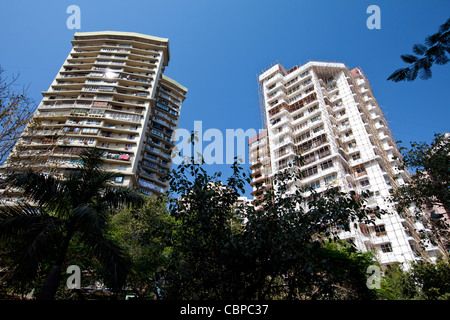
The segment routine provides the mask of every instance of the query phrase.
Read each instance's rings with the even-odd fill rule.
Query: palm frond
[[[430,35],[425,38],[425,44],[430,47],[434,45],[438,42],[440,37],[439,33],[437,33]]]
[[[427,47],[425,45],[419,44],[415,44],[412,49],[415,54],[420,55],[424,55],[427,51]]]
[[[410,69],[408,68],[400,68],[402,69],[398,69],[387,78],[387,80],[391,80],[395,82],[398,82],[406,80],[409,72],[410,72]]]
[[[444,33],[449,30],[450,30],[450,17],[444,24],[440,26],[439,31],[440,33]]]
[[[104,190],[108,188],[113,179],[121,175],[117,173],[98,170],[97,169],[88,173],[86,172],[79,172],[71,174],[66,179],[63,183],[68,191],[68,196],[74,207],[80,203],[89,203],[92,199],[100,197]]]
[[[421,44],[415,44],[412,49],[416,55],[423,56],[420,58],[410,54],[401,55],[401,58],[405,63],[414,64],[414,68],[405,68],[399,69],[389,76],[388,79],[397,82],[406,80],[411,81],[415,79],[419,75],[421,79],[426,80],[430,79],[432,76],[431,68],[434,62],[438,65],[444,65],[450,62],[450,58],[445,54],[450,54],[450,47],[449,43],[450,39],[450,18],[442,25],[441,25],[438,32],[426,37],[425,41],[425,45]]]
[[[53,216],[46,210],[42,207],[33,206],[25,202],[24,202],[11,206],[0,207],[0,238],[7,239],[14,239],[21,233],[32,230],[35,226],[44,224],[53,221],[60,221],[57,217]]]
[[[426,56],[426,57],[420,59],[416,62],[418,66],[419,69],[428,69],[432,67],[433,61],[431,57]]]
[[[430,68],[422,68],[420,74],[420,78],[423,80],[427,80],[431,78],[432,76],[432,72]]]
[[[81,204],[73,209],[70,214],[70,218],[72,225],[76,226],[76,229],[84,230],[85,232],[92,233],[97,233],[101,232],[106,229],[108,220],[106,206],[101,204],[91,205]]]
[[[401,55],[401,59],[405,62],[411,64],[417,61],[418,57],[414,56],[415,55],[406,54],[405,55]]]
[[[22,189],[26,197],[42,206],[50,206],[52,210],[61,200],[61,185],[60,181],[49,175],[33,172],[26,172],[24,173],[16,173],[7,177],[6,182],[13,187]]]
[[[447,64],[450,60],[446,55],[446,53],[445,49],[441,49],[441,51],[437,57],[436,58],[435,63],[438,65],[443,65]]]
[[[108,204],[112,208],[117,208],[122,205],[125,205],[137,207],[144,205],[145,201],[145,196],[136,190],[130,188],[124,187],[117,187],[113,188],[108,188],[102,197],[102,201]]]
[[[416,79],[418,74],[419,68],[418,64],[416,62],[414,65],[409,68],[410,69],[406,77],[407,82],[408,81],[412,81]]]
[[[89,171],[93,170],[100,169],[103,163],[103,161],[102,157],[104,153],[104,151],[100,149],[96,148],[88,148],[80,153],[80,155],[79,155],[81,159],[79,167],[79,170],[84,171]]]
[[[2,239],[8,240],[9,256],[14,264],[9,276],[12,279],[18,279],[18,283],[22,283],[33,279],[39,271],[45,261],[54,254],[62,239],[61,235],[64,228],[63,222],[59,218],[54,216],[41,207],[35,207],[24,203],[13,207],[1,208],[0,215],[0,235]]]

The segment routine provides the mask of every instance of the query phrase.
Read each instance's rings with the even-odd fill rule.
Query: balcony
[[[263,175],[259,176],[261,177],[254,178],[254,179],[250,184],[251,186],[255,186],[257,184],[265,181],[268,177],[269,176]]]
[[[129,53],[132,52],[128,49],[120,49],[116,48],[118,49],[108,48],[102,48],[101,47],[100,52],[115,53]]]
[[[360,173],[356,172],[354,173],[354,177],[356,180],[360,180],[359,179],[367,176],[367,172],[365,171],[361,172],[358,172]]]

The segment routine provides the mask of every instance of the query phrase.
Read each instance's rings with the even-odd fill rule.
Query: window
[[[293,120],[296,120],[304,116],[304,113],[302,112],[298,114],[293,117]]]
[[[167,111],[171,110],[166,106],[165,106],[160,103],[156,103],[156,107],[157,107],[163,110]]]
[[[162,133],[157,130],[153,129],[152,128],[151,133],[152,133],[158,136],[162,137],[164,135]]]
[[[355,172],[356,170],[356,177],[359,177],[365,175],[367,173],[365,168],[366,167],[362,165],[357,167],[356,166]]]
[[[101,86],[97,89],[104,91],[113,91],[114,89],[114,87],[106,86]]]
[[[318,106],[316,105],[307,109],[308,113],[312,113],[316,110],[318,110]]]
[[[323,130],[324,128],[324,126],[322,125],[320,126],[319,126],[313,129],[313,133],[317,133]]]
[[[325,147],[324,147],[318,150],[317,153],[319,157],[319,158],[323,158],[331,154],[331,151],[330,151],[328,146],[327,146]]]
[[[156,169],[157,169],[158,166],[157,165],[145,160],[143,160],[142,163],[144,165],[151,168]]]
[[[95,139],[79,138],[79,143],[89,144],[93,144],[95,141]]]
[[[341,123],[341,127],[348,127],[350,125],[348,120],[346,120]]]
[[[338,175],[335,174],[331,175],[325,178],[324,179],[325,184],[328,184],[334,182],[336,180],[337,176]]]
[[[328,160],[330,161],[327,161],[321,164],[322,171],[323,170],[325,170],[331,167],[333,167],[333,160]]]
[[[99,130],[98,128],[83,128],[82,131],[82,133],[91,134],[97,134]]]
[[[315,161],[316,158],[314,153],[310,153],[310,154],[304,156],[303,158],[305,165],[309,164]]]
[[[101,125],[101,121],[95,120],[87,120],[86,123],[86,125]]]
[[[309,131],[301,135],[299,135],[299,136],[295,138],[295,143],[301,142],[302,141],[310,137],[310,133]]]
[[[280,170],[286,168],[287,166],[287,159],[282,159],[280,162],[279,160],[278,167]]]
[[[151,192],[150,191],[143,188],[139,188],[139,191],[146,195],[151,195]]]
[[[387,233],[385,229],[385,225],[376,225],[374,228],[375,231],[377,236],[379,236],[386,235]]]
[[[118,176],[120,177],[115,177],[115,180],[113,180],[117,183],[122,183],[123,181],[123,176]]]
[[[318,170],[317,166],[314,166],[310,168],[303,171],[302,170],[302,175],[303,177],[307,177],[311,176],[315,174],[317,174]]]
[[[313,123],[321,120],[321,117],[320,116],[316,116],[310,119],[311,123]]]
[[[370,185],[370,183],[368,179],[364,180],[360,182],[361,187],[365,187]]]
[[[320,188],[320,180],[316,180],[318,181],[315,181],[308,185],[307,187],[314,189]]]
[[[388,253],[393,251],[392,248],[391,243],[384,243],[386,244],[382,244],[380,247],[383,253]]]
[[[352,160],[356,161],[357,160],[361,158],[360,153],[358,152],[352,155]]]

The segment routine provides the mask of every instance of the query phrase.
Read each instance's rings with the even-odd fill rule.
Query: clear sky
[[[422,42],[450,17],[450,0],[404,0],[386,1],[346,0],[334,1],[279,0],[275,1],[255,0],[158,0],[123,1],[109,0],[81,1],[45,0],[35,1],[16,0],[3,2],[0,6],[0,64],[8,75],[20,73],[19,85],[30,85],[29,94],[39,103],[41,99],[41,91],[46,91],[69,53],[74,32],[100,31],[105,30],[135,32],[169,38],[171,59],[165,74],[187,87],[189,91],[181,112],[180,127],[193,130],[195,121],[202,121],[203,131],[213,127],[223,132],[227,129],[259,129],[261,125],[256,75],[278,60],[286,69],[312,60],[342,62],[351,68],[360,66],[369,79],[375,96],[387,119],[395,140],[410,141],[431,141],[435,132],[450,132],[449,79],[450,65],[433,67],[432,80],[397,83],[385,80],[393,71],[406,65],[400,59],[401,54],[412,53],[412,45]],[[379,5],[381,12],[381,29],[367,29],[366,22],[370,15],[365,11],[372,4]],[[81,30],[68,29],[66,23],[70,15],[66,11],[71,4],[81,8]],[[210,172],[223,171],[225,176],[230,172],[227,165],[210,165]],[[248,168],[248,153],[246,156],[244,168]]]

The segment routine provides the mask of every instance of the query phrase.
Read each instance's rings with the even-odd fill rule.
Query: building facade
[[[171,151],[174,146],[172,134],[177,127],[182,104],[188,91],[185,87],[163,74],[170,60],[168,39],[134,33],[105,31],[76,33],[72,42],[73,47],[48,90],[42,93],[43,97],[33,117],[4,166],[7,171],[12,167],[16,170],[22,167],[55,174],[61,174],[76,167],[79,162],[79,153],[87,147],[95,147],[104,151],[104,169],[122,174],[113,182],[117,185],[138,187],[146,195],[159,194],[167,190],[168,184],[162,177],[171,167]]]
[[[376,219],[376,226],[360,224],[349,232],[341,232],[339,237],[355,244],[361,251],[372,251],[383,266],[399,261],[408,267],[409,262],[422,259],[434,260],[443,253],[440,249],[426,240],[420,239],[417,229],[425,229],[420,220],[410,215],[399,215],[388,200],[390,196],[390,189],[394,188],[408,180],[408,172],[396,170],[400,155],[380,107],[374,97],[368,80],[359,68],[351,70],[341,63],[311,62],[286,71],[280,64],[276,64],[260,74],[259,81],[266,132],[249,140],[249,147],[253,180],[253,195],[258,200],[264,189],[271,186],[271,177],[293,163],[296,156],[302,156],[304,162],[300,168],[303,180],[291,182],[290,188],[292,192],[300,187],[310,187],[320,193],[331,187],[337,187],[343,192],[368,190],[371,196],[367,203],[369,207],[378,207],[391,213]],[[309,193],[304,193],[306,200]]]
[[[260,208],[263,200],[264,194],[272,188],[270,152],[267,134],[267,130],[265,129],[255,136],[248,139],[249,150],[249,159],[251,163],[250,169],[252,170],[252,180],[251,185],[253,188],[252,194],[253,198],[252,202],[255,208]]]

